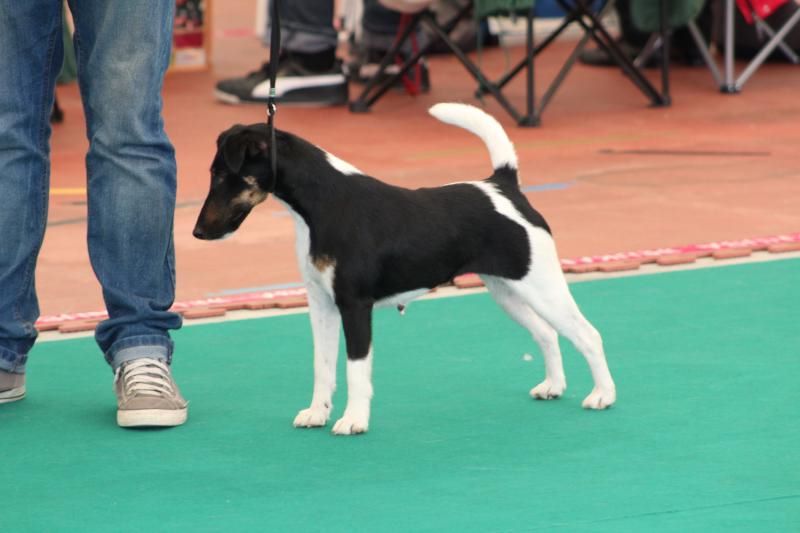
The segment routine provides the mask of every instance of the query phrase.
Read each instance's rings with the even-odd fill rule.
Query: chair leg
[[[539,112],[542,113],[549,103],[575,63],[591,37],[587,31],[581,38],[553,80],[548,87],[541,99]]]
[[[450,40],[445,31],[433,20],[426,18],[423,21],[433,33],[443,40],[457,58],[467,70],[476,80],[480,86],[485,87],[498,102],[512,117],[518,123],[522,122],[522,117],[516,109],[504,96],[491,81],[486,78],[483,74],[455,43]]]
[[[715,82],[719,87],[723,87],[723,79],[716,62],[712,57],[709,51],[708,46],[694,21],[690,21],[687,26],[692,37],[704,61],[708,67]]]
[[[554,30],[539,44],[534,47],[532,56],[535,57],[558,37],[568,26],[574,22],[574,18],[570,15],[567,15],[559,26]],[[507,73],[498,80],[495,85],[498,89],[502,89],[508,83],[521,71],[526,67],[528,60],[528,56],[522,59]],[[487,89],[483,87],[479,87],[476,92],[475,97],[479,97],[487,93]]]
[[[778,46],[785,56],[794,64],[800,63],[800,58],[786,43],[781,40],[778,44]],[[762,30],[771,38],[775,38],[776,32],[762,19],[756,14],[752,12],[753,19],[756,25]]]
[[[526,15],[526,108],[526,116],[517,122],[521,126],[534,127],[540,125],[540,116],[536,109],[535,94],[534,65],[534,8],[530,8]]]
[[[451,48],[455,46],[450,40],[449,35],[458,23],[468,15],[472,8],[472,4],[468,3],[440,28],[430,12],[424,11],[416,15],[397,39],[392,47],[383,58],[378,71],[370,80],[356,101],[351,102],[349,107],[351,112],[361,113],[365,112],[394,85],[396,81],[406,74],[439,40],[433,38],[405,61],[398,72],[382,83],[377,81],[397,55],[403,44],[411,34],[420,24],[425,23],[438,28],[442,32],[438,36],[443,39]],[[375,91],[370,94],[374,87]]]
[[[656,51],[661,47],[662,41],[659,33],[652,33],[647,42],[633,61],[634,66],[641,69],[651,58]]]
[[[708,46],[694,21],[687,22],[687,27],[700,54],[709,70],[714,82],[718,87],[722,87],[723,81],[722,75],[716,62],[711,55]],[[636,67],[640,68],[649,61],[654,53],[661,47],[662,43],[661,36],[657,33],[653,33],[644,47],[634,61]]]
[[[735,91],[740,91],[743,86],[784,38],[794,27],[800,20],[800,11],[798,9],[774,36],[751,61],[736,81],[734,87]]]
[[[601,48],[607,51],[616,62],[650,101],[655,106],[665,105],[665,101],[652,85],[622,52],[612,38],[605,29],[601,22],[584,0],[576,0],[572,8],[563,0],[556,0],[565,10],[577,10],[580,15],[576,20],[581,26]],[[587,24],[583,17],[587,17],[592,24]]]
[[[661,97],[660,106],[671,106],[671,100],[669,78],[669,74],[671,55],[671,35],[668,22],[668,9],[667,0],[659,0],[660,14],[660,31],[662,43],[661,72],[662,84]]]
[[[721,92],[731,94],[737,92],[734,81],[734,33],[735,29],[734,20],[734,4],[735,0],[725,0],[724,30],[725,40],[725,50],[724,69],[725,67],[724,83],[721,88]]]
[[[402,47],[407,38],[417,29],[421,15],[416,15],[407,25],[396,39],[389,51],[385,54],[380,63],[377,71],[367,82],[359,97],[349,105],[350,111],[358,113],[367,112],[373,103],[391,87],[396,78],[394,77],[390,80],[386,80],[382,83],[379,82],[388,67],[392,63]],[[377,89],[373,95],[370,94],[377,85]]]
[[[499,91],[525,68],[529,80],[527,90],[527,115],[517,122],[522,126],[538,126],[541,122],[541,116],[559,87],[563,82],[590,38],[589,32],[585,33],[577,45],[546,90],[537,107],[535,103],[535,87],[533,82],[534,70],[533,63],[536,56],[559,36],[568,26],[577,21],[577,17],[574,11],[566,10],[567,14],[558,27],[554,30],[536,47],[533,43],[533,12],[528,14],[529,29],[526,56],[512,69],[495,83],[480,85],[476,92],[478,98],[490,92]]]

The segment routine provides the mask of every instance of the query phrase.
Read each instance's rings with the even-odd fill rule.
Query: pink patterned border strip
[[[306,292],[305,288],[292,289],[258,292],[229,296],[190,300],[181,302],[175,302],[170,310],[181,312],[192,309],[222,306],[239,302],[274,300],[300,296],[305,296]],[[89,321],[105,320],[109,316],[103,311],[95,311],[92,312],[68,313],[41,317],[37,322],[37,326],[76,320]]]
[[[800,243],[800,233],[791,233],[777,236],[721,241],[676,247],[671,247],[593,256],[587,256],[571,259],[562,259],[561,263],[566,266],[596,264],[633,260],[643,262],[652,262],[663,256],[690,254],[701,256],[709,255],[716,251],[730,249],[748,248],[755,251],[767,249],[770,245],[789,243]]]
[[[767,237],[720,241],[676,247],[658,248],[654,249],[583,257],[561,260],[563,268],[597,265],[609,265],[630,262],[646,263],[655,262],[662,258],[677,256],[707,256],[726,250],[748,249],[753,251],[764,250],[776,245],[800,244],[800,232]],[[173,305],[172,310],[181,313],[191,310],[206,308],[236,308],[235,304],[244,304],[250,302],[274,302],[276,308],[280,302],[305,297],[307,291],[303,288],[264,291],[221,297],[199,299],[177,302]],[[102,310],[92,312],[68,313],[41,317],[36,323],[39,330],[55,329],[62,324],[75,321],[94,323],[107,318],[107,313]],[[467,285],[456,283],[460,287]]]

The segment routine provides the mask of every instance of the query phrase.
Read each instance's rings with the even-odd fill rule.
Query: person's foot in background
[[[672,38],[670,49],[670,61],[688,66],[699,66],[704,64],[702,57],[687,30],[678,30]],[[607,67],[617,66],[617,62],[613,58],[604,48],[596,47],[581,52],[579,59],[582,63],[590,66]],[[622,53],[631,61],[635,60],[644,47],[632,44],[623,39],[618,39],[617,44]],[[659,66],[661,61],[661,48],[653,52],[643,66],[647,68],[653,68]]]
[[[581,63],[592,66],[600,66],[605,67],[618,65],[613,58],[604,48],[596,47],[591,49],[586,49],[581,52],[579,56]],[[616,43],[623,54],[631,61],[635,59],[641,50],[641,48],[633,45],[620,38]]]
[[[276,94],[278,103],[328,106],[333,105],[345,105],[348,101],[348,85],[341,61],[336,56],[336,50],[332,48],[316,53],[303,53],[284,51],[280,56],[276,82]],[[252,103],[266,104],[269,93],[269,63],[264,63],[260,68],[241,77],[222,80],[216,84],[215,97],[220,101],[231,104]]]

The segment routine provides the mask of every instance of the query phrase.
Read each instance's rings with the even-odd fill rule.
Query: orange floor
[[[739,95],[720,95],[705,69],[677,67],[673,70],[673,107],[650,109],[642,95],[615,69],[576,67],[547,111],[541,129],[516,128],[497,105],[488,99],[485,107],[504,123],[519,153],[523,186],[531,189],[527,197],[551,222],[562,256],[571,257],[800,231],[800,163],[796,154],[800,139],[799,66],[771,65],[762,68]],[[211,96],[215,80],[252,69],[265,59],[265,51],[250,32],[254,0],[228,6],[216,1],[214,67],[210,72],[169,75],[165,88],[165,125],[177,149],[179,180],[176,238],[179,301],[250,288],[300,281],[294,258],[292,221],[278,203],[270,200],[257,209],[233,239],[212,243],[195,240],[190,234],[209,181],[208,170],[218,133],[233,124],[263,121],[264,108],[218,105]],[[439,123],[425,113],[431,104],[442,101],[473,102],[474,83],[453,57],[431,59],[432,91],[420,98],[392,92],[367,115],[352,115],[344,108],[280,108],[277,125],[312,141],[376,177],[410,188],[485,177],[490,170],[488,157],[479,140],[464,132]],[[75,85],[57,89],[66,122],[55,128],[52,141],[53,168],[50,225],[39,262],[37,283],[43,315],[103,309],[101,295],[90,268],[85,247],[84,155],[87,147],[79,96]],[[550,80],[572,46],[563,41],[542,56],[537,64],[539,80]],[[489,50],[481,59],[484,68],[499,75],[507,62],[501,50]],[[515,84],[508,94],[521,104],[522,87]],[[630,151],[666,151],[659,154]]]

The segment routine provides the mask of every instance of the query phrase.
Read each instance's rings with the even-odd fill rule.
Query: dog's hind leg
[[[560,334],[569,339],[586,360],[589,366],[595,385],[593,390],[583,401],[583,408],[603,409],[612,405],[616,399],[616,388],[607,365],[600,334],[582,315],[564,282],[563,287],[535,287],[531,290],[520,291],[530,295],[528,301],[537,313],[556,329]],[[518,282],[514,285],[523,284]]]
[[[558,334],[551,326],[538,316],[530,305],[510,288],[505,280],[491,276],[481,276],[494,299],[503,310],[513,319],[530,333],[541,349],[545,366],[545,380],[530,390],[530,394],[533,398],[546,400],[560,397],[566,389],[566,381],[563,368],[562,357],[558,341]]]
[[[340,319],[339,313],[332,297],[313,284],[308,284],[309,313],[311,322],[314,345],[314,384],[312,400],[309,408],[301,410],[294,420],[294,427],[320,427],[326,425],[332,408],[332,396],[336,386],[336,364],[338,356]]]
[[[343,416],[334,424],[333,433],[340,435],[347,435],[363,433],[368,430],[371,400],[373,395],[372,376],[372,362],[373,358],[371,332],[372,310],[372,302],[357,301],[338,304],[346,340],[347,352],[347,375],[348,397],[346,406]]]
[[[615,385],[607,365],[601,336],[581,313],[570,292],[562,271],[553,240],[547,232],[535,228],[530,233],[531,239],[532,258],[529,272],[522,280],[508,280],[508,286],[531,306],[535,312],[551,325],[560,334],[570,340],[587,361],[594,381],[594,389],[583,401],[583,408],[603,409],[612,405],[616,399]]]

